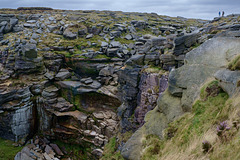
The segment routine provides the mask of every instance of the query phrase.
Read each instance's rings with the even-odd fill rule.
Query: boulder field
[[[141,159],[143,148],[143,141],[146,135],[157,135],[160,139],[164,138],[163,132],[170,123],[191,110],[194,103],[198,99],[203,85],[214,79],[218,81],[220,86],[230,97],[239,92],[239,62],[240,38],[239,15],[231,15],[209,21],[179,17],[160,16],[154,13],[141,13],[102,11],[78,11],[56,10],[27,10],[21,10],[0,10],[0,137],[6,139],[15,141],[15,145],[24,147],[20,152],[16,153],[15,160],[49,159],[61,159],[65,158],[74,159],[106,159],[105,147],[113,137],[117,140],[113,150],[121,154],[122,158],[134,160]],[[80,146],[82,152],[73,153],[73,150],[63,146]]]

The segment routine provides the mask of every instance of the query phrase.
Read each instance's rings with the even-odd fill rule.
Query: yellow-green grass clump
[[[235,160],[240,159],[239,148],[240,150],[240,143],[238,127],[240,123],[240,108],[239,110],[240,102],[239,97],[229,99],[229,96],[219,87],[217,81],[213,81],[202,88],[201,92],[200,99],[196,101],[192,108],[192,111],[183,115],[183,116],[171,123],[170,123],[168,128],[164,131],[164,135],[165,139],[161,140],[154,136],[148,136],[146,142],[143,142],[143,150],[142,159],[172,160],[173,159],[183,160],[188,159],[210,159],[214,160],[223,159]],[[220,123],[225,122],[230,128],[224,132],[224,137],[219,136],[217,129]],[[208,152],[204,152],[203,146],[203,142],[207,142],[212,145],[212,149]],[[231,125],[234,121],[235,125]]]
[[[104,149],[103,158],[102,156],[101,160],[124,160],[120,153],[120,151],[117,151],[117,142],[116,137],[114,137],[110,139],[109,143],[105,145]]]
[[[229,69],[232,70],[239,70],[240,68],[240,55],[238,56],[231,61],[228,66]]]

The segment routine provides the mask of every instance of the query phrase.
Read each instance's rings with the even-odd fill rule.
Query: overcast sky
[[[175,16],[173,17],[180,16],[191,18],[212,19],[217,16],[219,11],[225,11],[225,15],[236,13],[240,13],[240,0],[114,0],[54,0],[0,0],[0,8],[10,8],[25,7],[29,7],[33,6],[50,7],[57,9],[61,9],[84,10],[105,10],[122,11],[145,12],[149,13],[154,12],[162,15]]]

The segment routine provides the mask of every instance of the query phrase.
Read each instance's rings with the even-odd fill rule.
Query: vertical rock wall
[[[32,95],[28,87],[25,88],[17,89],[9,91],[5,91],[1,93],[0,94],[1,103],[0,106],[1,113],[0,120],[1,118],[0,126],[1,130],[0,131],[0,135],[1,137],[17,141],[21,140],[22,138],[26,138],[34,132],[33,129],[34,125],[33,110],[34,110],[32,100],[31,102],[31,97]]]
[[[141,126],[145,123],[144,122],[145,114],[149,111],[155,108],[157,104],[157,100],[160,95],[164,92],[168,85],[168,76],[166,75],[160,75],[157,73],[150,73],[144,72],[146,73],[142,73],[138,88],[139,88],[139,92],[137,98],[137,107],[134,114],[135,114],[135,118],[137,123]]]

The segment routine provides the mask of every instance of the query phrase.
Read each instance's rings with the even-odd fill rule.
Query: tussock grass
[[[102,156],[101,160],[124,160],[120,153],[120,151],[117,151],[117,142],[116,137],[114,137],[110,139],[109,143],[105,145],[104,149],[103,158]]]
[[[143,142],[143,149],[142,159],[173,160],[203,160],[207,159],[218,160],[225,160],[231,159],[235,160],[240,159],[240,155],[239,151],[240,147],[240,134],[237,128],[232,126],[232,122],[236,122],[239,127],[240,125],[240,102],[239,95],[237,95],[233,98],[229,99],[228,95],[222,89],[216,94],[208,94],[209,90],[206,88],[214,88],[213,90],[209,89],[214,92],[215,86],[219,86],[217,81],[213,81],[203,87],[201,91],[200,99],[196,101],[193,107],[191,112],[185,114],[177,120],[169,124],[169,126],[164,132],[165,137],[162,141],[153,136],[148,137],[148,143]],[[224,121],[228,121],[227,122],[231,128],[227,133],[227,141],[223,142],[217,134],[216,129],[219,123]],[[211,143],[213,147],[213,151],[208,153],[203,153],[202,144],[205,140]]]
[[[231,61],[228,66],[229,69],[232,70],[239,70],[240,68],[240,55],[238,56]]]

